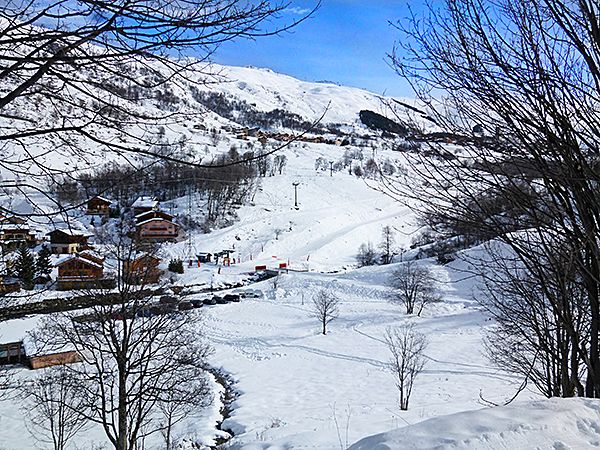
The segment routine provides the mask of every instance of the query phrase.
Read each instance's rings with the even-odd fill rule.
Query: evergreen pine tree
[[[18,251],[17,258],[15,264],[15,274],[21,281],[23,288],[27,290],[33,289],[35,273],[35,261],[33,256],[25,244]]]
[[[37,276],[49,279],[52,269],[50,262],[51,250],[45,245],[39,250],[35,265],[36,273]]]

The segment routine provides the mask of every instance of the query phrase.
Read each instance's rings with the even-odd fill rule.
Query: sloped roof
[[[173,225],[178,226],[177,224],[169,220],[159,217],[154,217],[147,220],[140,222],[136,224],[136,227],[139,226],[146,224],[153,221],[159,221],[166,222]]]
[[[136,200],[132,205],[133,208],[146,208],[144,207],[152,208],[157,206],[159,202],[155,198],[148,196],[141,196],[136,199]]]
[[[77,254],[70,254],[60,259],[53,264],[56,268],[72,260],[76,259],[86,264],[99,268],[103,268],[103,265],[91,260],[80,256]]]
[[[112,202],[111,200],[105,198],[98,195],[96,195],[88,200],[88,202],[92,200],[96,199],[100,200],[109,204],[113,203]]]

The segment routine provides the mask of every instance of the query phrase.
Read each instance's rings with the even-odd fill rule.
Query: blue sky
[[[251,40],[238,40],[222,46],[213,57],[215,62],[229,65],[266,67],[308,81],[332,81],[340,84],[364,88],[376,93],[385,93],[389,95],[412,96],[411,90],[406,83],[397,76],[387,63],[386,53],[390,52],[400,35],[388,22],[408,17],[408,0],[322,0],[322,5],[313,16],[292,30],[281,35]],[[303,11],[315,5],[316,1],[294,0],[282,18],[289,21]]]

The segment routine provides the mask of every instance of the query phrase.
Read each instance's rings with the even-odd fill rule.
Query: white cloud
[[[296,7],[290,7],[292,8],[287,8],[282,11],[288,13],[289,13],[297,15],[304,15],[308,14],[311,10],[312,9]]]

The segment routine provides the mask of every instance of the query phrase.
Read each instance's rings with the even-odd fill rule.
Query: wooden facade
[[[26,362],[26,354],[24,346],[23,341],[19,341],[15,342],[4,343],[0,344],[0,364],[22,364]]]
[[[72,257],[63,261],[59,261],[57,264],[58,270],[58,277],[61,278],[103,278],[103,266],[95,262],[77,255],[73,255]]]
[[[99,196],[96,196],[88,200],[86,214],[89,215],[103,215],[108,216],[110,211],[110,206],[112,202],[109,200]]]
[[[29,361],[30,366],[33,370],[44,368],[60,365],[70,364],[80,362],[82,361],[81,356],[77,352],[73,351],[67,351],[63,352],[55,353],[44,355],[30,356]]]
[[[179,234],[179,229],[178,225],[170,221],[160,218],[153,218],[137,224],[136,227],[137,235],[140,240],[159,241],[173,240],[177,238]]]
[[[130,261],[126,261],[124,265],[124,274],[128,282],[132,284],[153,284],[158,283],[163,272],[158,268],[160,261],[158,257],[148,254],[144,254]]]
[[[93,252],[83,252],[80,254],[73,254],[56,263],[58,269],[57,286],[57,290],[85,289],[111,289],[115,287],[115,278],[104,277],[103,258],[96,255],[92,255]]]
[[[0,215],[0,243],[4,249],[15,249],[20,247],[24,244],[30,247],[34,247],[38,244],[38,240],[35,234],[31,230],[26,220],[18,217],[8,217]]]

